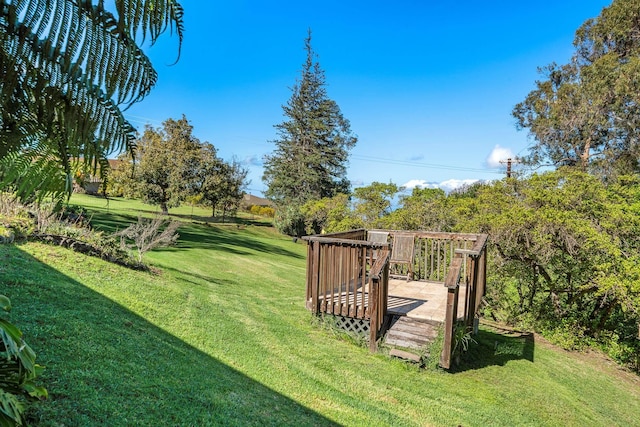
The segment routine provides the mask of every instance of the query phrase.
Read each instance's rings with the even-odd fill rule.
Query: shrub
[[[274,225],[279,232],[286,235],[299,237],[305,234],[305,219],[298,206],[293,205],[281,206],[276,212],[274,219]]]
[[[275,209],[271,207],[265,206],[261,206],[260,208],[259,206],[258,214],[262,216],[273,218],[275,214]]]
[[[35,363],[36,356],[32,349],[22,340],[22,332],[4,316],[0,314],[0,425],[7,426],[24,425],[23,415],[29,402],[47,397],[46,389],[34,383],[43,368]],[[0,313],[8,313],[11,308],[10,299],[0,294]]]
[[[165,246],[169,246],[175,243],[179,237],[176,231],[179,226],[179,222],[175,221],[166,222],[162,217],[156,217],[152,220],[146,220],[140,217],[137,223],[132,225],[125,229],[114,234],[114,236],[120,237],[121,247],[129,250],[136,248],[138,256],[138,261],[142,262],[143,255],[148,251],[157,247]],[[132,242],[128,243],[127,239]]]

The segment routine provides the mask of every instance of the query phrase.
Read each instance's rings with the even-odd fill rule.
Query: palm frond
[[[3,83],[0,88],[0,159],[10,155],[14,157],[23,150],[29,150],[40,142],[58,139],[56,144],[46,143],[37,146],[55,150],[48,154],[62,163],[62,169],[67,169],[66,160],[69,156],[84,155],[87,162],[94,164],[102,153],[133,149],[134,127],[124,119],[122,111],[147,96],[157,80],[157,74],[149,59],[138,45],[149,35],[152,44],[168,29],[177,33],[181,46],[183,35],[183,9],[176,0],[115,0],[115,11],[107,10],[103,1],[77,0],[0,0],[0,77]]]

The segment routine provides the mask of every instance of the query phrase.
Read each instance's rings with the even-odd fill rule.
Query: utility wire
[[[502,175],[504,171],[499,171],[483,168],[473,168],[457,166],[436,164],[427,163],[405,160],[397,160],[372,156],[350,154],[350,159],[365,161],[375,163],[420,167],[434,169],[470,172],[478,172]],[[160,120],[133,115],[127,115],[127,119],[133,122],[145,124],[150,123],[162,124]],[[252,145],[264,145],[266,141],[256,142],[252,137],[244,137],[240,136],[233,139],[243,139],[244,143],[248,143]]]
[[[372,156],[356,155],[351,155],[350,158],[357,160],[368,161],[368,162],[389,164],[420,167],[435,169],[451,170],[456,171],[479,172],[497,174],[502,174],[505,172],[479,168],[473,168],[448,165],[434,164],[403,160],[397,160]]]

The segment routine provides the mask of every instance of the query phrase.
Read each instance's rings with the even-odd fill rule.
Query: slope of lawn
[[[536,337],[508,334],[484,326],[470,354],[474,358],[454,373],[422,369],[381,354],[369,354],[368,349],[318,325],[304,307],[305,245],[276,234],[271,228],[250,220],[234,226],[184,221],[178,246],[149,252],[146,258],[158,271],[137,272],[61,248],[32,243],[0,246],[0,293],[10,297],[14,307],[11,318],[23,331],[45,369],[41,382],[49,389],[50,399],[37,404],[29,413],[32,423],[46,426],[139,425],[364,425],[368,426],[455,425],[531,425],[567,426],[635,425],[640,418],[640,383],[637,377],[621,371],[601,359],[559,351]],[[84,195],[71,201],[91,207],[95,226],[113,230],[135,220],[142,205],[125,201],[111,202],[108,210],[96,200]],[[193,215],[209,216],[206,211],[197,211]]]

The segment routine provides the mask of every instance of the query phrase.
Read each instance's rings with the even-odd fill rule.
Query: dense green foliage
[[[305,247],[263,226],[230,226],[202,223],[209,210],[195,208],[198,223],[183,223],[177,247],[147,253],[159,274],[130,270],[60,248],[33,243],[0,246],[0,259],[6,260],[6,268],[0,268],[0,281],[15,305],[14,313],[38,354],[38,360],[48,367],[41,376],[50,393],[50,399],[37,404],[29,414],[29,420],[40,426],[69,425],[349,425],[500,425],[633,425],[640,416],[640,397],[637,379],[594,357],[581,357],[555,349],[539,338],[482,327],[468,359],[455,374],[421,370],[412,365],[374,353],[317,327],[304,307]],[[74,196],[71,201],[85,203],[97,228],[122,229],[150,206],[119,198],[110,202],[91,196]],[[184,206],[170,211],[182,214],[190,211]]]
[[[529,94],[524,101],[516,106],[513,113],[520,127],[528,129],[535,142],[526,160],[534,164],[550,162],[555,165],[575,165],[605,177],[636,172],[640,169],[637,160],[640,150],[638,142],[640,124],[640,41],[637,35],[640,30],[640,2],[636,0],[615,0],[609,7],[604,8],[600,16],[586,21],[577,31],[574,43],[576,50],[571,62],[565,65],[552,64],[543,69],[544,79],[535,83],[537,88]]]
[[[212,217],[216,216],[216,210],[220,211],[223,222],[227,214],[235,214],[244,195],[244,189],[247,185],[247,181],[248,169],[242,166],[236,159],[226,162],[220,159],[211,158],[211,160],[205,160],[202,166],[200,175],[202,179],[194,189],[197,195],[200,196],[200,203],[212,209]]]
[[[142,136],[138,139],[136,156],[139,161],[137,173],[138,188],[143,201],[150,204],[159,205],[163,214],[167,214],[169,207],[178,206],[188,195],[197,176],[202,143],[192,134],[193,128],[184,116],[180,120],[168,119],[163,122],[161,129],[147,126]]]
[[[315,59],[316,55],[311,46],[311,31],[304,42],[307,56],[301,72],[301,78],[294,86],[292,95],[287,104],[282,107],[287,120],[275,126],[280,137],[274,141],[276,148],[273,153],[265,157],[263,180],[267,186],[265,196],[275,202],[278,207],[276,224],[281,232],[298,236],[304,233],[304,221],[299,208],[306,202],[349,192],[349,183],[346,177],[346,166],[348,159],[348,151],[356,144],[357,138],[352,134],[349,121],[344,118],[337,103],[327,96],[324,71]]]
[[[26,409],[26,403],[39,399],[47,398],[47,390],[43,387],[36,385],[36,379],[41,372],[43,368],[35,363],[36,354],[23,339],[23,334],[16,326],[9,321],[6,315],[11,309],[10,300],[5,296],[0,294],[0,425],[7,426],[24,425],[24,413]]]
[[[487,233],[490,238],[488,314],[502,321],[543,332],[569,348],[580,348],[591,344],[604,346],[615,358],[637,367],[640,342],[637,338],[640,313],[640,176],[621,176],[608,182],[574,168],[563,169],[523,178],[514,178],[473,186],[466,191],[447,195],[440,190],[414,189],[411,195],[401,196],[399,208],[390,213],[385,211],[388,202],[381,203],[390,195],[387,187],[376,184],[355,191],[353,203],[344,198],[325,199],[307,205],[305,212],[328,232],[357,227],[458,232]],[[362,210],[366,205],[374,221],[364,222]]]
[[[72,161],[78,159],[95,169],[99,163],[105,171],[107,153],[134,148],[134,129],[123,117],[122,110],[145,97],[155,84],[158,75],[139,45],[148,37],[152,45],[166,29],[175,30],[181,43],[183,34],[183,9],[176,0],[117,0],[107,8],[104,2],[61,0],[13,0],[0,2],[0,136],[1,186],[12,185],[22,198],[31,198],[37,190],[41,195],[53,193],[60,196],[71,191]]]
[[[248,170],[235,159],[227,162],[217,156],[216,148],[208,142],[202,142],[193,135],[193,128],[184,115],[180,120],[166,119],[160,129],[147,126],[144,133],[137,141],[137,150],[133,159],[125,155],[120,156],[118,164],[109,175],[108,194],[134,198],[138,197],[147,203],[159,206],[163,214],[168,214],[168,208],[176,207],[187,201],[193,205],[200,204],[211,208],[213,218],[217,210],[221,211],[223,217],[236,211],[243,196],[247,181]]]

